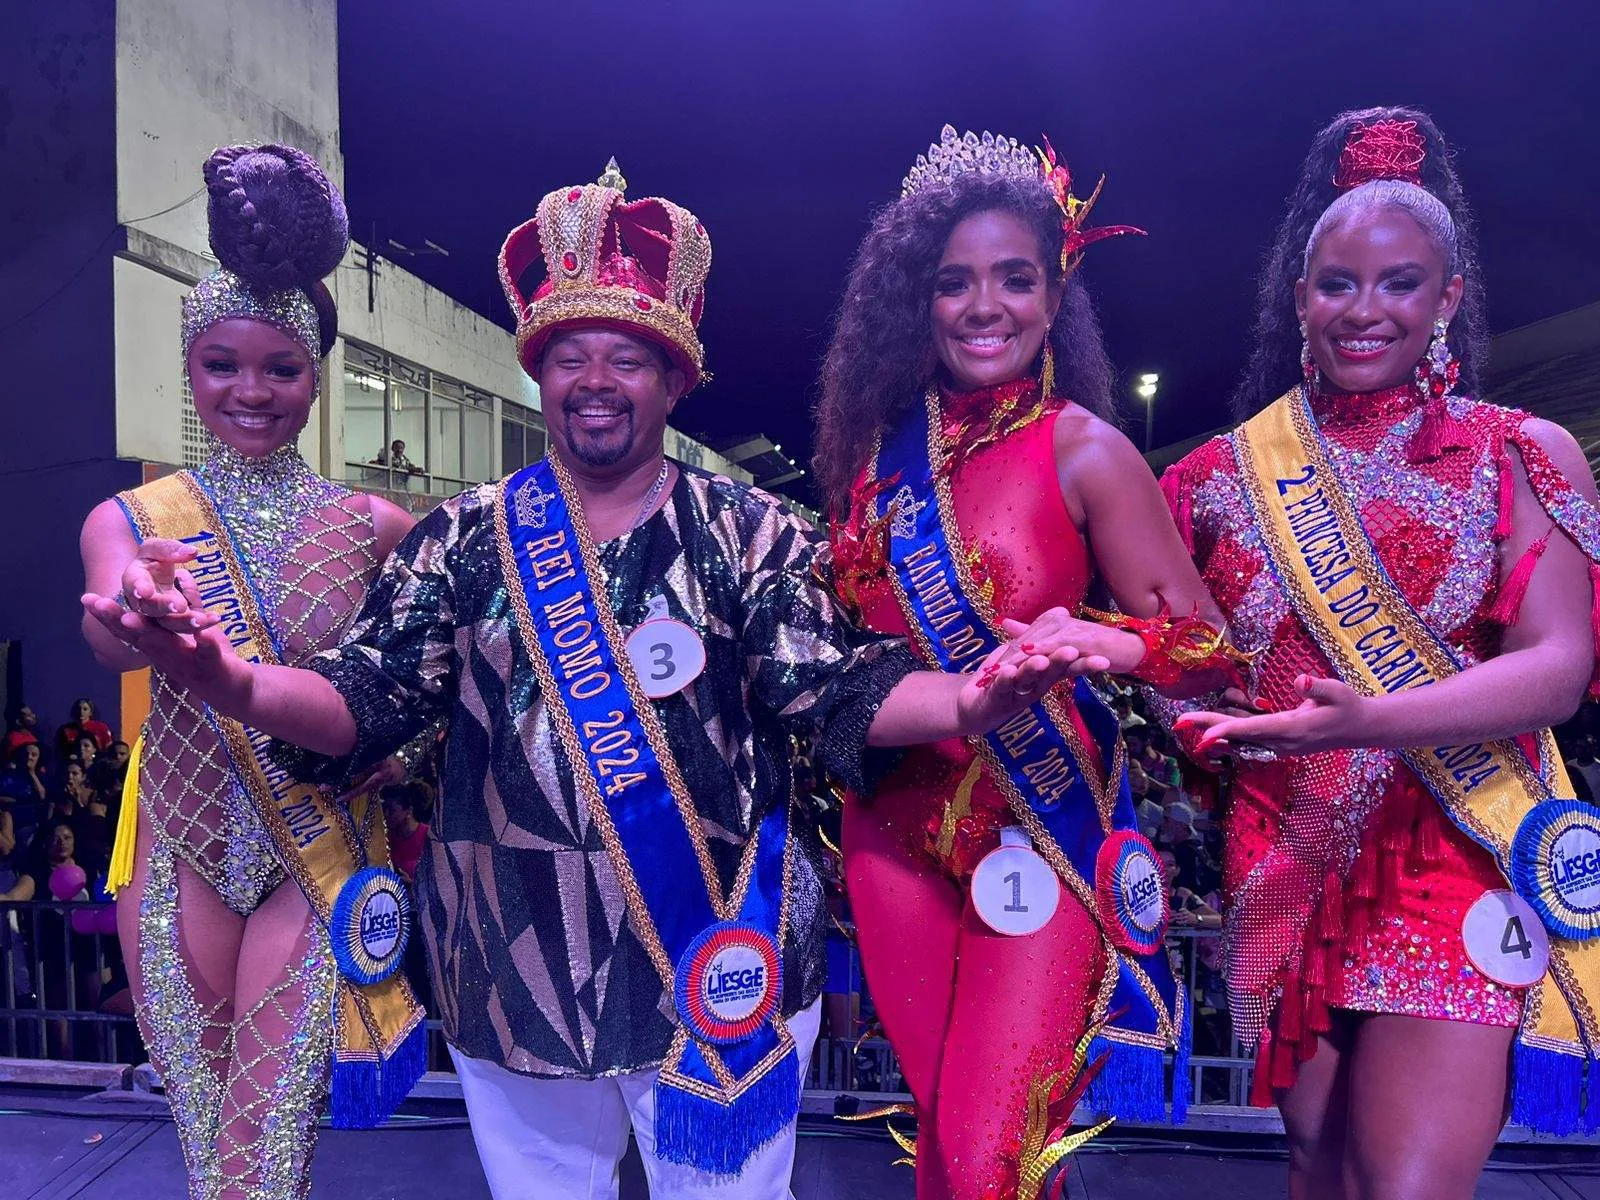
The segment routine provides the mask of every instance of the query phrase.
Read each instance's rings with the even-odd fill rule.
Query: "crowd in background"
[[[0,1008],[92,1011],[124,1015],[132,1012],[106,882],[130,757],[129,748],[86,699],[79,699],[52,733],[26,705],[11,713],[0,749],[0,964],[10,975],[0,977]],[[1175,930],[1215,931],[1221,929],[1222,831],[1215,780],[1180,757],[1167,733],[1147,717],[1139,692],[1110,681],[1107,694],[1123,730],[1139,827],[1155,845],[1167,871]],[[831,946],[825,1033],[852,1041],[872,1020],[871,1001],[847,941],[850,921],[847,897],[835,886],[829,898],[839,935]],[[411,883],[422,856],[437,792],[433,764],[426,759],[417,777],[381,790],[395,868]],[[1201,936],[1181,942],[1194,990],[1195,1048],[1199,1054],[1227,1054],[1230,1040],[1220,939]],[[1600,760],[1596,756],[1600,706],[1590,703],[1556,732],[1578,798],[1591,801],[1600,793]],[[50,1020],[44,1045],[12,1047],[57,1058],[100,1057],[105,1047],[88,1045],[65,1020]],[[425,1006],[432,997],[420,938],[414,938],[403,969]],[[117,1030],[116,1058],[127,1063],[145,1058],[130,1023]],[[7,901],[76,901],[71,909],[4,907]],[[871,1078],[863,1058],[854,1083],[866,1091],[893,1082]],[[821,827],[837,841],[837,814],[822,813]]]
[[[41,1006],[52,1011],[132,1012],[126,975],[115,939],[115,918],[105,886],[130,750],[98,716],[91,701],[80,698],[52,734],[30,707],[23,706],[10,716],[0,753],[0,901],[78,902],[71,910],[50,908],[6,911],[0,929],[0,956],[8,970],[0,982],[0,1001],[10,1000],[10,1007]],[[53,1057],[73,1057],[84,1051],[65,1018],[48,1021],[44,1046],[33,1047]]]
[[[0,751],[0,1008],[131,1016],[131,1000],[107,883],[131,749],[97,713],[93,702],[80,698],[53,733],[26,704],[10,713]],[[382,789],[381,797],[396,867],[410,883],[423,853],[436,783],[427,775]],[[20,1022],[4,1052],[41,1054],[53,1058],[101,1058],[107,1051],[104,1038],[85,1037],[85,1029],[62,1017],[45,1020],[43,1044],[28,1035],[29,1023]],[[142,1061],[146,1057],[131,1024],[108,1025],[118,1061]],[[415,939],[404,968],[423,999],[429,995],[421,939]]]

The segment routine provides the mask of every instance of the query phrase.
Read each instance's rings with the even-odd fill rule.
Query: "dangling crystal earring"
[[[1041,376],[1041,398],[1048,399],[1055,395],[1055,365],[1053,351],[1047,338],[1044,349]]]
[[[1448,324],[1442,319],[1437,319],[1434,325],[1431,340],[1427,353],[1415,369],[1415,382],[1425,402],[1442,401],[1454,388],[1459,378],[1460,362],[1453,357],[1447,340]]]
[[[1460,424],[1451,416],[1447,402],[1459,379],[1460,363],[1451,353],[1447,338],[1448,324],[1443,318],[1436,320],[1428,351],[1415,368],[1414,383],[1424,402],[1423,416],[1408,448],[1408,460],[1414,464],[1429,461],[1450,448],[1466,446],[1469,442]]]
[[[1302,339],[1302,347],[1300,359],[1302,374],[1307,385],[1314,387],[1317,376],[1317,368],[1311,353],[1309,345],[1307,326],[1303,321],[1300,325],[1300,332]]]

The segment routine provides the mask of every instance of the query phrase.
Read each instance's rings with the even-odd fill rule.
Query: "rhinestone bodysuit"
[[[309,1194],[309,1166],[330,1074],[337,974],[327,936],[309,915],[280,969],[248,994],[234,994],[232,978],[219,985],[200,965],[185,929],[182,889],[208,885],[231,911],[247,917],[284,881],[284,871],[267,831],[236,780],[207,710],[155,673],[140,773],[140,806],[154,835],[145,847],[139,905],[137,1017],[176,1118],[192,1200],[210,1200],[222,1194],[269,1200]],[[207,463],[193,475],[219,510],[249,572],[281,660],[291,664],[333,643],[359,604],[376,565],[377,540],[370,515],[355,508],[353,493],[318,477],[291,446],[253,461],[215,443]]]
[[[252,575],[267,624],[273,631],[281,660],[289,664],[335,643],[335,636],[358,605],[375,564],[376,538],[370,516],[353,508],[351,492],[318,476],[292,446],[255,461],[218,444],[195,478],[212,498]],[[213,886],[235,912],[248,915],[284,876],[269,836],[231,770],[208,713],[156,673],[140,780],[140,800],[158,836]]]
[[[1108,969],[1094,917],[1064,888],[1056,915],[1045,928],[1023,939],[986,936],[966,897],[973,870],[1000,842],[1001,828],[1014,822],[1008,802],[965,739],[952,739],[911,749],[871,794],[846,797],[842,845],[847,886],[862,956],[880,1019],[899,1056],[922,1128],[960,1128],[964,1150],[943,1160],[926,1147],[917,1160],[918,1195],[993,1200],[1019,1196],[1031,1088],[1069,1065]],[[941,396],[941,432],[955,515],[976,587],[990,591],[996,612],[1026,620],[1053,605],[1077,606],[1094,574],[1090,553],[1062,498],[1052,441],[1063,400],[1041,397],[1038,382],[1025,379],[981,392]],[[877,497],[897,478],[875,479],[870,468],[853,489],[851,512],[832,532],[838,590],[856,603],[866,628],[899,635],[908,629],[892,588]],[[1069,698],[1062,700],[1070,721],[1082,722]],[[1098,771],[1099,757],[1085,731],[1082,738]],[[1027,995],[1002,1003],[984,999]]]

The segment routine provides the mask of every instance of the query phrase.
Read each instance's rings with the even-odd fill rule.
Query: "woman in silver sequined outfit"
[[[137,852],[130,883],[118,897],[118,920],[142,1033],[161,1073],[179,1130],[193,1197],[214,1200],[305,1195],[318,1118],[327,1096],[337,974],[328,940],[235,774],[209,712],[156,674],[139,769]],[[317,394],[321,363],[335,336],[333,300],[319,280],[336,267],[349,240],[340,195],[308,156],[290,147],[219,149],[206,163],[212,246],[223,267],[199,283],[183,304],[183,347],[196,410],[212,436],[211,455],[191,476],[209,496],[261,589],[260,608],[287,663],[334,644],[374,571],[413,523],[406,512],[318,477],[295,447]],[[179,542],[136,538],[123,497],[100,503],[84,524],[82,544],[87,587],[173,629],[188,629],[200,599],[182,563],[191,555]],[[125,672],[148,664],[88,615],[83,628],[102,665]]]

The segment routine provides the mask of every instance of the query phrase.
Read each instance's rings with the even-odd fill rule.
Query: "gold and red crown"
[[[499,277],[516,319],[519,360],[531,375],[542,350],[558,327],[594,325],[645,335],[662,346],[676,366],[685,372],[691,389],[704,375],[704,352],[696,331],[703,311],[712,248],[705,229],[692,213],[664,199],[625,200],[626,182],[613,158],[597,183],[551,191],[540,201],[535,217],[510,232],[499,255]],[[520,277],[538,259],[543,258],[547,277],[529,297],[519,286]]]

